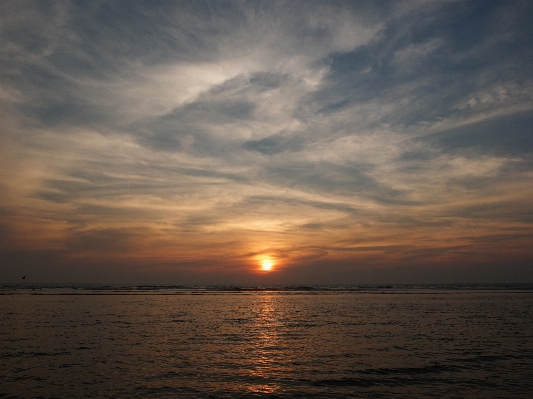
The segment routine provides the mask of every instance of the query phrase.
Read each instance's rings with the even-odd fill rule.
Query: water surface
[[[38,287],[34,290],[18,287],[3,287],[0,298],[0,397],[70,398],[74,397],[147,398],[177,397],[183,398],[300,397],[333,398],[349,397],[462,398],[527,398],[533,388],[533,291],[529,289],[487,289],[418,287],[414,289],[391,287],[364,289],[315,289],[310,287],[278,290],[228,289],[195,289],[138,287]]]

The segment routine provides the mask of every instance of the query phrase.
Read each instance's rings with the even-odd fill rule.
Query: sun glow
[[[272,269],[273,265],[273,261],[269,259],[266,259],[261,262],[261,267],[263,271],[269,271]]]

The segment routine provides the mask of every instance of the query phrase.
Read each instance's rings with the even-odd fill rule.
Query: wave
[[[395,284],[379,285],[371,284],[349,285],[268,285],[262,286],[218,285],[133,285],[111,284],[45,284],[18,283],[14,284],[0,284],[0,295],[18,293],[73,295],[94,294],[106,295],[145,294],[173,295],[186,294],[194,294],[259,293],[285,293],[298,294],[365,292],[394,293],[428,293],[454,291],[512,291],[516,292],[533,291],[533,284],[529,283],[462,284]]]

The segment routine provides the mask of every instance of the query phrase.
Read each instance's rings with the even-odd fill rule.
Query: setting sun
[[[262,261],[261,266],[262,270],[266,271],[270,271],[272,269],[273,263],[270,259],[267,259]]]

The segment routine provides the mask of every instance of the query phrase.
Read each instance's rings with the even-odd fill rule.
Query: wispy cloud
[[[486,279],[482,262],[519,265],[531,260],[533,172],[533,103],[531,6],[524,2],[262,2],[63,3],[13,2],[1,5],[0,60],[1,207],[2,279],[15,279],[26,267],[46,281],[46,269],[56,280],[60,269],[67,279],[188,279],[192,281],[252,281],[258,257],[269,255],[278,261],[278,281],[305,281],[305,265],[317,281],[339,281],[371,275],[395,278],[413,265],[454,269],[458,261],[471,266],[475,278]],[[35,253],[48,255],[42,264],[31,259]],[[388,270],[384,275],[361,270]],[[68,270],[75,263],[84,271]]]

